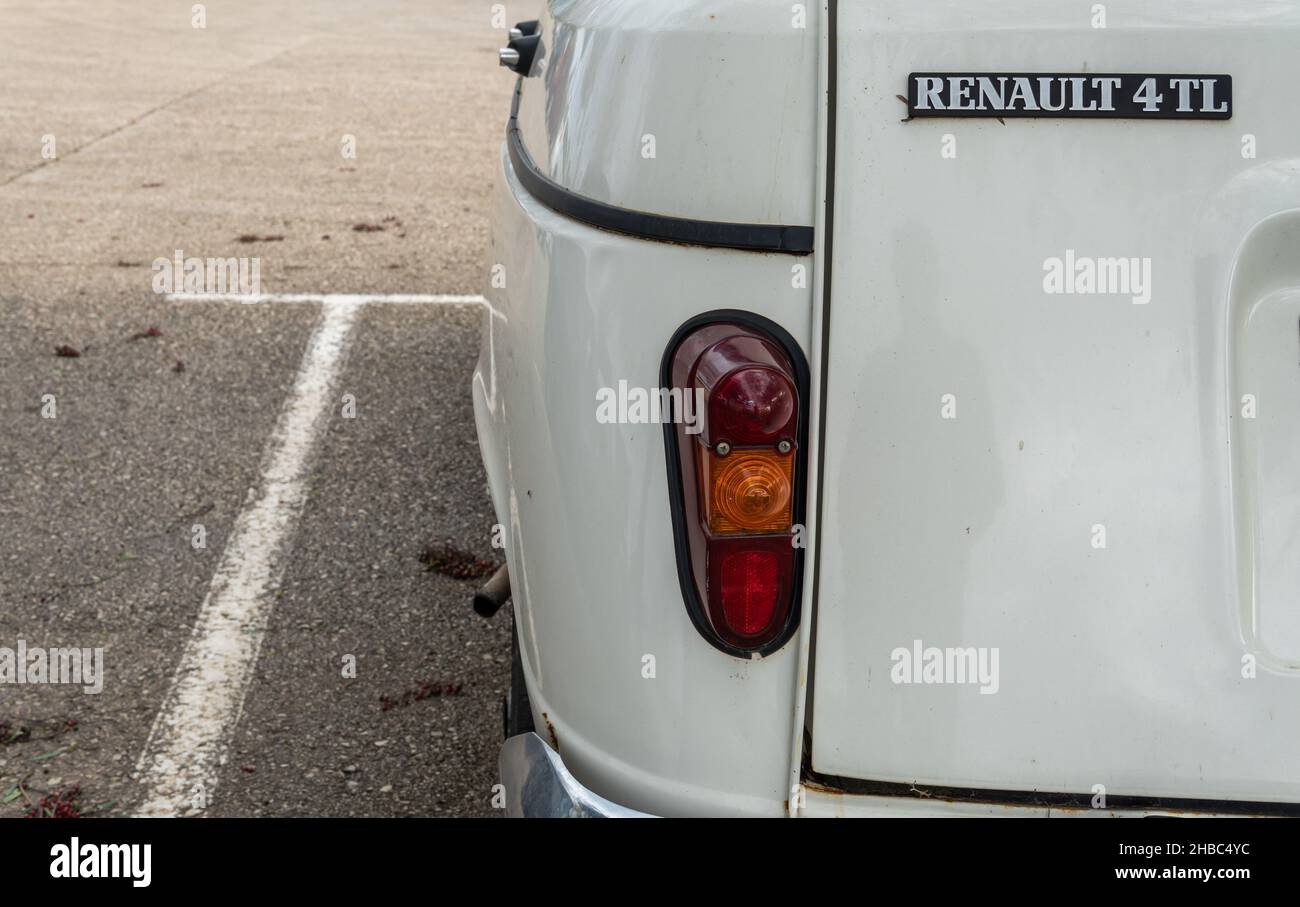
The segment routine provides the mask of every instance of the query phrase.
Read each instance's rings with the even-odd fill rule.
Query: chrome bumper
[[[557,753],[550,749],[537,734],[530,732],[506,739],[500,753],[499,772],[505,791],[507,817],[516,818],[634,818],[648,815],[615,804],[587,790],[568,771]]]

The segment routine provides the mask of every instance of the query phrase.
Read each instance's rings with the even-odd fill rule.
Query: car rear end
[[[583,791],[643,813],[760,815],[1290,813],[1300,804],[1300,773],[1291,757],[1300,710],[1296,440],[1300,427],[1300,113],[1292,97],[1300,11],[1284,5],[1156,2],[1136,11],[1055,2],[661,3],[553,2],[515,109],[517,147],[504,143],[495,212],[494,285],[474,399],[494,503],[504,525],[522,660],[539,736]],[[605,388],[621,406],[620,383],[703,401],[701,424],[597,418]],[[651,216],[610,222],[603,206]],[[548,196],[548,182],[596,208]]]

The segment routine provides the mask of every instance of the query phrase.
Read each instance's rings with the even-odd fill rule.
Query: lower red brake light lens
[[[760,649],[778,639],[794,617],[797,557],[788,535],[782,534],[712,537],[707,541],[704,556],[707,563],[703,586],[705,612],[713,633],[726,645],[749,651]]]
[[[720,593],[723,615],[729,628],[739,636],[750,637],[760,635],[771,623],[779,594],[778,557],[770,551],[739,551],[724,555],[722,560]]]

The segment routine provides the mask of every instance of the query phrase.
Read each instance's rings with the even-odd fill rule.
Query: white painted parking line
[[[166,295],[169,301],[181,302],[188,301],[202,302],[221,301],[252,305],[257,304],[296,303],[328,303],[336,305],[394,304],[475,305],[487,304],[483,295],[465,294],[233,294],[211,293],[181,293]]]
[[[313,299],[322,303],[321,317],[310,340],[295,381],[264,454],[258,486],[251,489],[230,536],[160,712],[155,721],[136,769],[145,790],[139,816],[172,816],[198,813],[211,799],[234,729],[238,723],[284,566],[287,550],[305,501],[305,483],[313,451],[334,399],[334,389],[360,307],[352,297],[337,298],[327,295]],[[361,297],[366,301],[381,301],[383,297]]]
[[[170,816],[196,814],[210,802],[251,681],[290,540],[304,504],[304,482],[318,435],[325,424],[335,384],[359,308],[367,304],[488,305],[481,294],[185,294],[168,294],[168,301],[223,302],[246,304],[320,303],[322,316],[308,345],[293,388],[264,454],[259,485],[250,491],[243,510],[238,516],[170,688],[136,768],[145,790],[139,816]]]

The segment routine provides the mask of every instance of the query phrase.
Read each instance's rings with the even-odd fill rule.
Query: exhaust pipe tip
[[[485,618],[491,618],[511,597],[511,591],[508,566],[503,564],[474,595],[473,606],[476,613]]]

